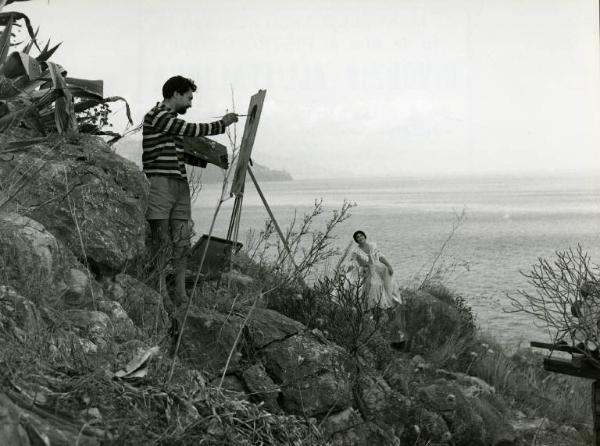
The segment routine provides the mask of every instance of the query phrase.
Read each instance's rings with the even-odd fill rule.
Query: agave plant
[[[90,111],[97,107],[102,107],[101,112],[106,114],[106,104],[116,101],[125,101],[128,120],[132,123],[129,106],[122,97],[103,97],[103,80],[90,80],[68,77],[67,72],[62,66],[49,60],[59,47],[60,43],[51,47],[49,40],[42,49],[38,44],[37,38],[38,30],[34,31],[29,19],[25,14],[18,12],[2,12],[2,7],[13,2],[30,0],[0,0],[0,132],[4,132],[17,126],[24,126],[42,135],[49,133],[83,132],[119,136],[112,132],[103,131],[101,125],[95,125],[94,120],[90,120]],[[15,42],[14,28],[22,26],[21,21],[25,26],[30,39],[28,43]],[[19,45],[23,46],[20,51],[10,51]],[[30,54],[35,49],[39,53],[35,57]]]

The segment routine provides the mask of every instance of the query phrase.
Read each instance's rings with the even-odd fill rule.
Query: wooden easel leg
[[[592,409],[593,423],[594,445],[596,446],[600,446],[600,381],[597,380],[592,383]]]

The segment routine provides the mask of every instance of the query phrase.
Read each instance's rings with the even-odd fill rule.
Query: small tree
[[[570,249],[556,253],[553,262],[540,257],[529,273],[522,272],[534,291],[519,290],[517,296],[509,296],[513,309],[508,312],[521,312],[531,315],[550,331],[555,341],[562,341],[569,338],[572,343],[582,349],[589,358],[599,365],[596,354],[600,340],[598,325],[600,318],[600,268],[591,262],[590,256],[579,245],[576,250]]]

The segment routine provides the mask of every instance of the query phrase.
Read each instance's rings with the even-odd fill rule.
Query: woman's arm
[[[384,264],[387,268],[391,276],[392,274],[393,276],[393,269],[391,265],[384,256],[381,255],[379,258],[379,261]]]

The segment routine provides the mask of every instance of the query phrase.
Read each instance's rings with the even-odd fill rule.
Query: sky
[[[290,172],[297,178],[328,177],[511,173],[544,173],[600,171],[600,52],[598,0],[269,0],[172,0],[168,2],[152,0],[36,0],[8,5],[5,9],[25,12],[39,29],[40,38],[64,43],[52,59],[67,68],[69,76],[105,80],[105,96],[120,95],[129,101],[136,124],[161,97],[162,83],[173,75],[180,74],[194,79],[199,88],[185,120],[208,122],[230,110],[246,114],[251,95],[264,88],[267,93],[252,155],[257,162]],[[124,130],[124,108],[115,104],[115,131]],[[243,120],[238,126],[239,139],[243,130]]]

